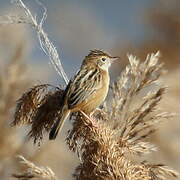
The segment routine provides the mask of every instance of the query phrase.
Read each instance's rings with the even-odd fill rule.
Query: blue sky
[[[48,17],[44,26],[45,31],[47,32],[50,38],[55,44],[58,50],[61,54],[61,58],[66,60],[63,63],[65,68],[70,76],[76,71],[80,64],[84,55],[86,55],[89,49],[97,48],[106,50],[110,51],[116,43],[123,46],[124,41],[130,42],[131,46],[135,46],[140,43],[151,35],[151,29],[147,24],[143,22],[144,15],[148,8],[154,5],[154,0],[85,0],[42,0],[41,2],[47,7],[48,11]],[[48,59],[41,51],[37,42],[30,54],[32,58],[37,60]],[[90,34],[89,39],[85,40],[71,36],[80,25],[84,28],[82,39]],[[28,4],[36,14],[42,8],[38,6],[35,0],[25,0],[24,2]],[[102,35],[97,37],[91,32],[85,32],[84,31],[88,31],[88,25],[89,21],[93,26],[97,27],[97,31],[99,34],[102,30]],[[9,0],[0,0],[0,9],[8,9],[8,7],[12,7]],[[65,31],[61,34],[62,21],[61,19],[62,15],[68,23],[69,23],[67,27],[71,26],[72,31],[68,29],[62,29]],[[85,15],[86,16],[83,23],[79,22],[78,19]],[[60,14],[64,7],[67,10],[62,14],[58,15]],[[80,50],[76,49],[79,44]],[[89,15],[92,19],[91,21],[88,17]],[[54,13],[57,13],[56,17],[55,18]],[[73,22],[71,21],[71,17],[73,18]],[[86,18],[87,20],[87,26],[86,23]],[[36,39],[35,33],[34,38]],[[61,25],[56,25],[58,23]],[[73,36],[77,36],[76,34]],[[48,61],[44,61],[45,63]]]

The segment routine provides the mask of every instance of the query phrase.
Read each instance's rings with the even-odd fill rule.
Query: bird
[[[53,140],[56,139],[58,133],[61,129],[65,121],[71,113],[76,112],[82,112],[89,117],[93,111],[101,105],[104,101],[108,93],[110,80],[109,72],[109,68],[114,61],[120,57],[113,57],[106,52],[99,50],[95,49],[90,51],[88,55],[86,55],[79,70],[73,78],[69,82],[66,88],[63,95],[63,100],[62,107],[60,111],[59,116],[57,120],[52,127],[49,134],[49,140]]]

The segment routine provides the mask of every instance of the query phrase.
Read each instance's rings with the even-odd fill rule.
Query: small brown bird
[[[108,70],[111,64],[118,57],[113,57],[108,54],[107,53],[100,50],[92,50],[84,59],[80,69],[73,79],[71,80],[70,81],[65,90],[63,97],[63,105],[61,111],[60,116],[53,126],[51,130],[49,135],[49,139],[51,140],[55,139],[57,135],[59,130],[61,130],[62,127],[65,121],[70,114],[70,113],[80,111],[87,115],[88,116],[104,101],[107,95],[109,87],[109,83],[110,79]]]

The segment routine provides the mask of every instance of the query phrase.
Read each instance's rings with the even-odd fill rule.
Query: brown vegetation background
[[[44,57],[44,60],[40,60],[35,56],[30,55],[34,46],[38,47],[37,43],[34,39],[35,35],[31,33],[28,26],[16,25],[0,26],[0,179],[4,180],[11,179],[11,173],[19,170],[19,165],[17,162],[16,155],[20,154],[31,160],[37,164],[51,167],[56,174],[61,179],[72,179],[72,174],[78,162],[76,155],[71,153],[67,147],[64,141],[67,131],[71,123],[66,123],[63,131],[56,141],[50,142],[46,138],[40,147],[34,146],[32,142],[27,140],[26,135],[28,131],[27,127],[15,128],[10,127],[10,123],[13,119],[13,115],[16,101],[29,87],[40,82],[47,82],[58,83],[57,77],[52,67],[48,65],[47,57]],[[162,1],[158,0],[155,6],[141,12],[142,16],[140,20],[147,26],[152,28],[153,34],[145,38],[137,45],[132,45],[131,41],[116,41],[112,48],[111,53],[121,56],[122,61],[112,68],[116,71],[112,74],[113,80],[118,74],[119,76],[127,61],[126,55],[128,52],[136,55],[142,59],[144,59],[147,53],[155,52],[159,49],[162,55],[161,61],[165,62],[165,66],[168,71],[163,77],[162,82],[168,86],[168,90],[160,105],[163,110],[176,113],[177,115],[173,120],[167,121],[161,124],[158,132],[153,135],[150,140],[158,147],[158,151],[149,156],[149,160],[156,163],[161,162],[167,164],[180,172],[180,116],[179,112],[180,104],[180,56],[179,52],[180,48],[180,2],[177,0],[166,0]],[[82,11],[83,17],[79,15],[81,17],[80,21],[85,21],[91,24],[91,29],[79,26],[79,29],[76,29],[76,22],[65,14],[67,6],[63,5],[58,12],[51,13],[52,25],[56,29],[55,33],[61,42],[71,43],[65,41],[69,33],[67,29],[72,28],[64,23],[67,20],[75,31],[70,39],[72,43],[70,48],[72,53],[82,59],[83,55],[89,50],[84,48],[83,43],[77,44],[77,37],[79,37],[79,41],[92,41],[88,44],[97,44],[96,48],[102,42],[96,39],[103,39],[107,34],[99,24],[98,20],[94,21],[96,18],[86,12],[86,9],[80,9],[68,6],[68,12],[72,9],[71,14],[74,11]],[[75,68],[71,66],[71,62],[66,62],[65,65],[69,71],[69,74],[73,74],[72,71],[75,72]],[[87,38],[87,32],[92,38]],[[63,52],[63,48],[58,51]],[[92,47],[85,45],[86,48]],[[73,64],[81,63],[78,61]]]

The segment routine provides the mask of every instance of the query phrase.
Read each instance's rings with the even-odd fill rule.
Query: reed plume
[[[165,179],[168,177],[179,177],[180,174],[163,164],[156,164],[148,163],[145,159],[141,162],[134,160],[139,156],[145,155],[157,150],[156,146],[146,140],[153,133],[160,128],[159,123],[166,119],[173,118],[173,113],[164,112],[157,107],[167,89],[159,83],[159,79],[163,72],[163,64],[159,62],[159,52],[147,56],[146,60],[142,62],[132,55],[128,55],[129,64],[117,80],[112,84],[112,99],[105,103],[102,109],[98,110],[94,113],[93,120],[85,118],[81,113],[76,113],[72,115],[71,120],[74,123],[72,129],[68,131],[68,135],[66,141],[70,149],[77,154],[80,160],[80,164],[76,169],[74,173],[75,179],[113,179],[137,180],[144,179]],[[23,123],[31,124],[30,137],[34,139],[34,143],[38,140],[42,140],[44,132],[49,132],[55,119],[58,118],[58,113],[61,107],[61,101],[63,90],[57,88],[53,88],[54,91],[45,91],[49,85],[40,85],[33,88],[22,96],[18,102],[15,117],[14,125],[25,124]],[[26,116],[27,115],[31,120],[27,119]],[[28,108],[25,107],[28,103]]]
[[[162,164],[151,164],[146,161],[139,162],[134,160],[136,156],[140,156],[151,152],[157,150],[154,145],[146,141],[149,136],[159,128],[158,124],[164,119],[168,119],[174,116],[173,114],[166,112],[161,112],[158,108],[158,104],[165,92],[166,88],[162,86],[158,83],[159,78],[163,72],[162,68],[163,64],[158,62],[159,56],[159,51],[155,54],[148,55],[144,62],[140,62],[136,57],[129,55],[129,64],[118,79],[112,86],[112,99],[104,105],[103,109],[93,118],[97,121],[90,121],[79,115],[73,117],[73,128],[69,132],[67,139],[68,144],[70,149],[77,153],[81,161],[74,174],[75,179],[113,179],[137,180],[144,179],[164,179],[172,177],[179,177],[179,174],[166,166]]]

